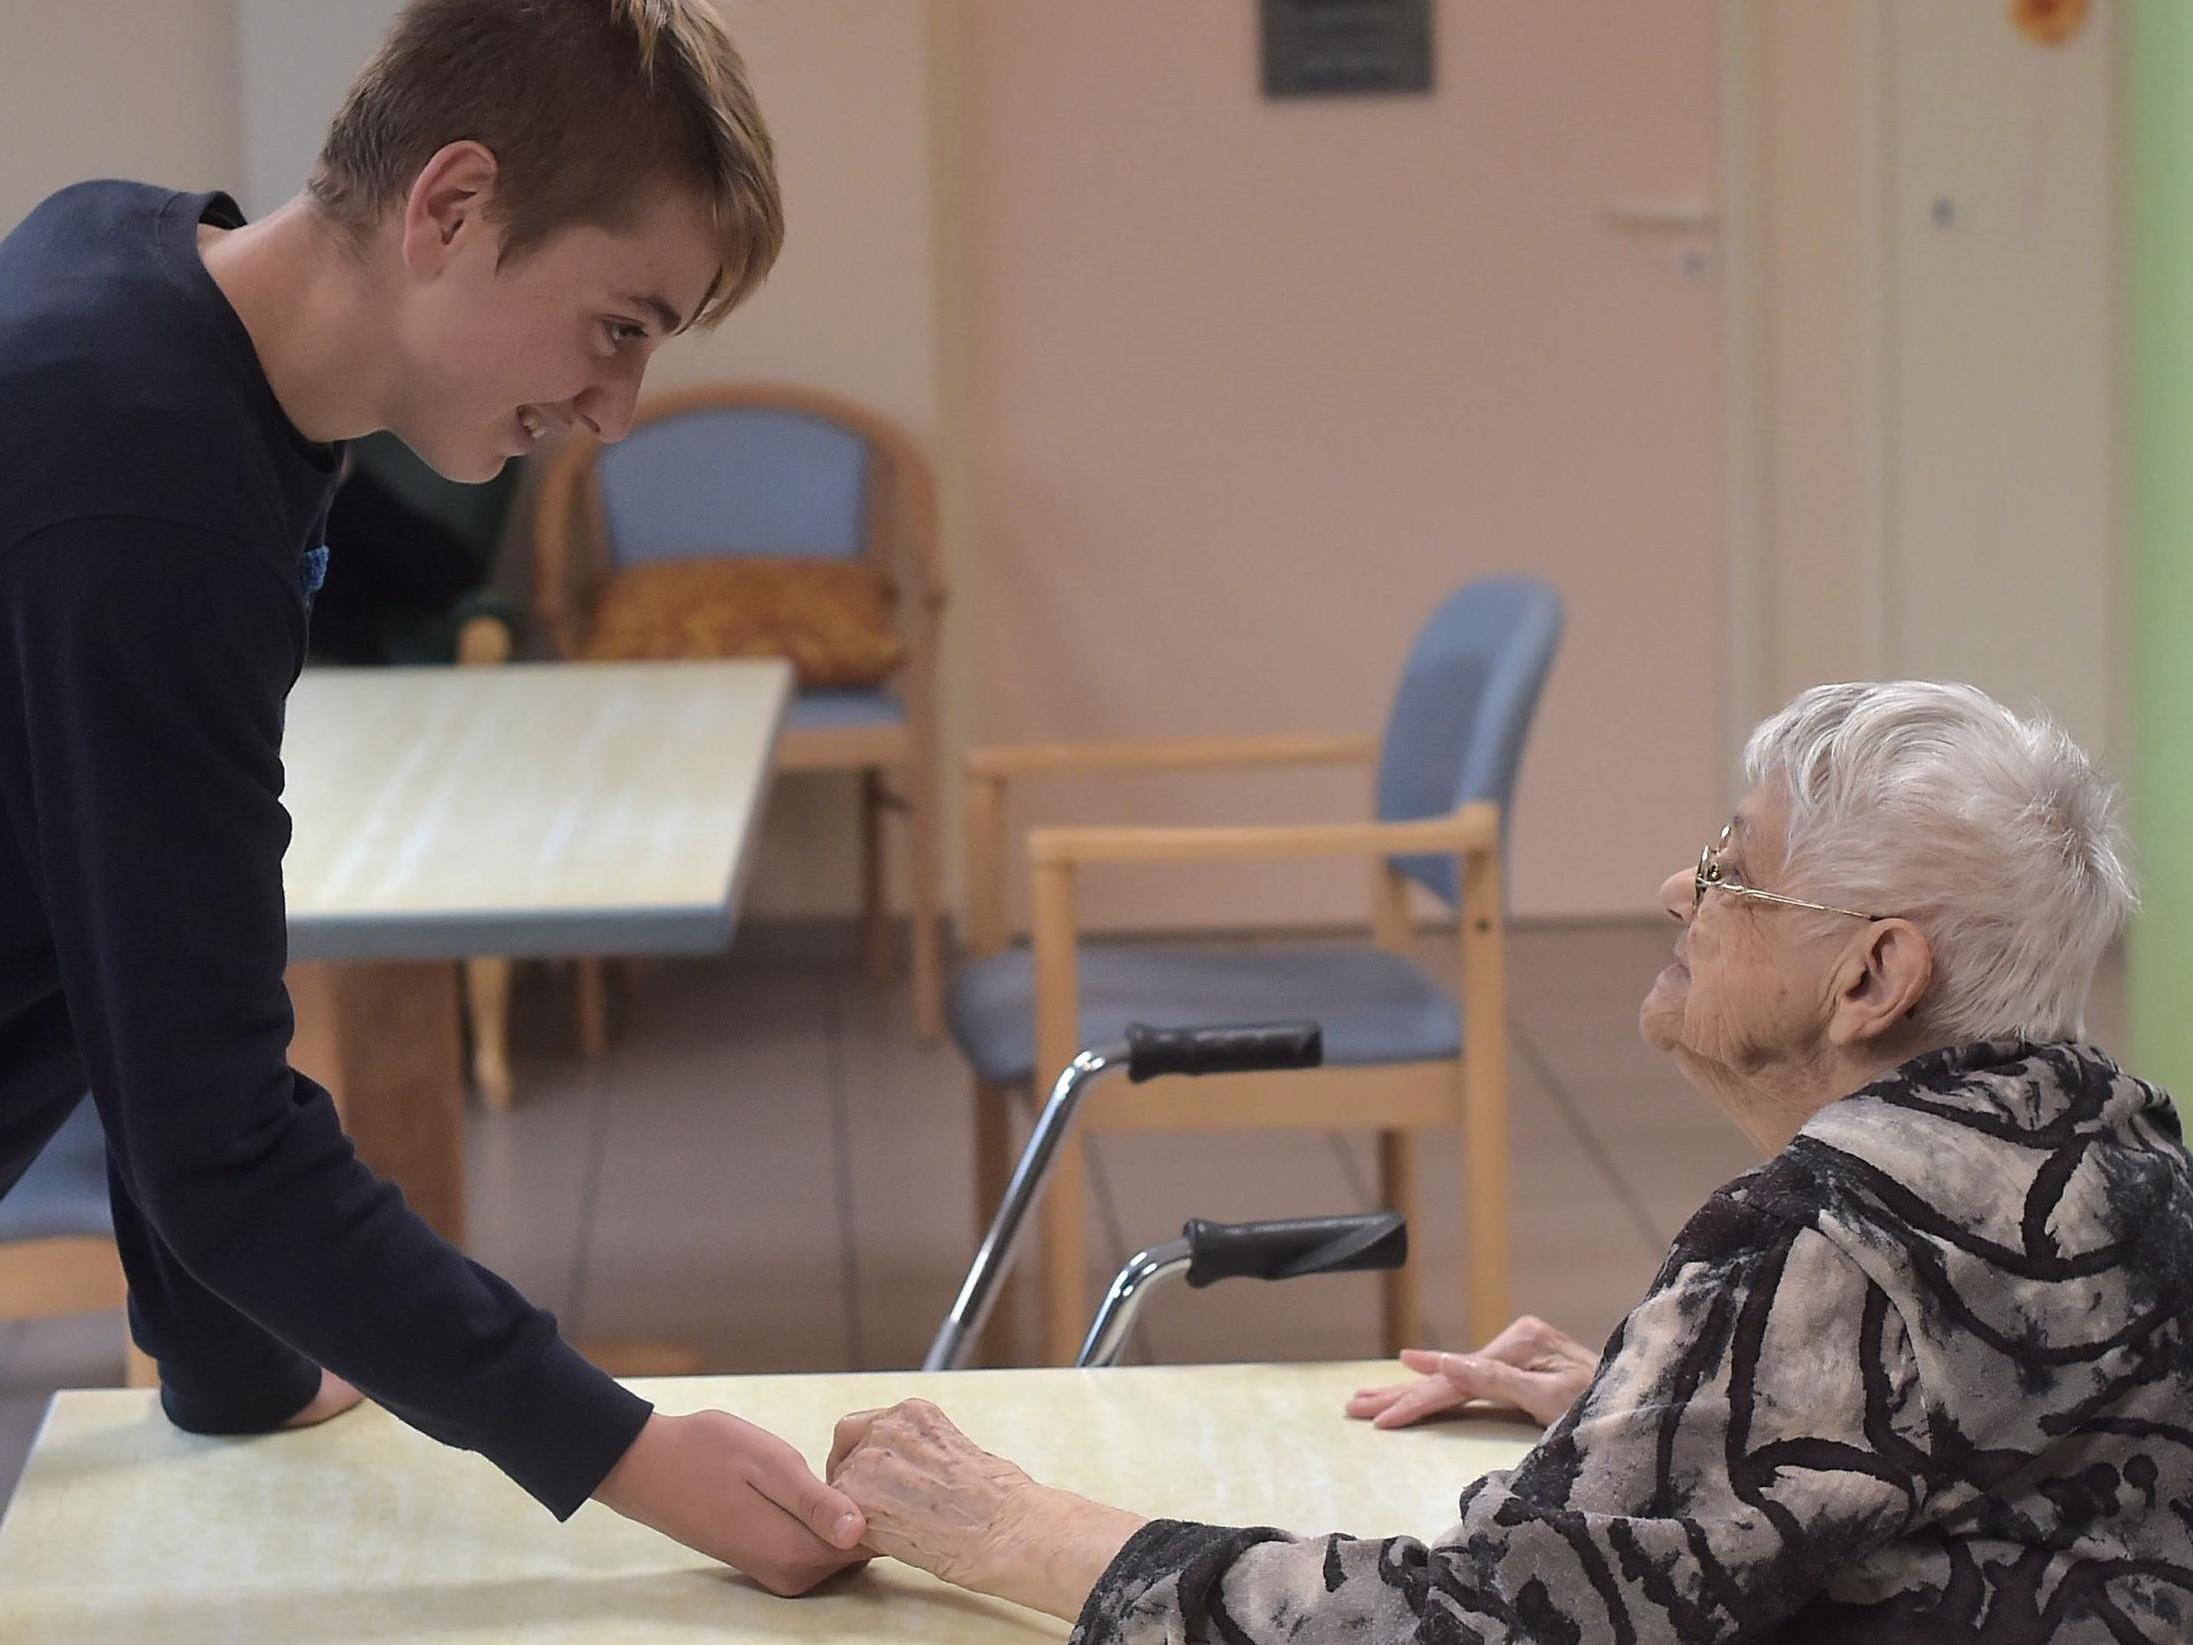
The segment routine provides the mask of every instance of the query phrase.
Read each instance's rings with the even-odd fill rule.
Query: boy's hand
[[[316,1425],[359,1405],[363,1397],[357,1389],[332,1373],[323,1369],[319,1389],[311,1401],[282,1425],[284,1429],[298,1429]]]
[[[653,1415],[595,1495],[596,1499],[619,1513],[746,1573],[774,1594],[801,1594],[831,1575],[870,1557],[859,1545],[867,1530],[865,1518],[849,1497],[818,1480],[790,1444],[723,1411],[704,1411],[684,1416]]]

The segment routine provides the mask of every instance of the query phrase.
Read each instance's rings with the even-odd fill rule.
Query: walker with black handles
[[[1082,1050],[1058,1077],[951,1308],[922,1363],[923,1371],[959,1369],[994,1306],[999,1286],[1012,1266],[1026,1222],[1088,1086],[1105,1073],[1124,1068],[1133,1083],[1171,1075],[1191,1076],[1315,1068],[1323,1063],[1322,1029],[1314,1022],[1170,1029],[1131,1024],[1120,1040]],[[1123,1348],[1138,1310],[1154,1286],[1179,1273],[1197,1288],[1232,1276],[1282,1279],[1323,1272],[1390,1270],[1406,1258],[1406,1228],[1398,1214],[1385,1213],[1230,1225],[1191,1220],[1181,1238],[1136,1254],[1115,1279],[1075,1363],[1084,1366],[1113,1364]]]

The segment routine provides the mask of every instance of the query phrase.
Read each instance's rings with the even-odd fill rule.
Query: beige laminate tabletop
[[[765,661],[308,670],[291,693],[284,739],[285,797],[295,828],[285,863],[291,958],[299,960],[433,960],[473,956],[701,952],[725,948],[792,678],[786,663]]]
[[[810,1598],[785,1602],[592,1504],[560,1527],[481,1459],[441,1448],[371,1408],[311,1431],[240,1441],[197,1439],[170,1428],[147,1392],[101,1391],[57,1395],[0,1534],[0,1640],[16,1645],[368,1645],[527,1642],[579,1645],[824,1641],[863,1645],[1060,1640],[1065,1623],[949,1589],[904,1567],[882,1561]],[[1340,1415],[1347,1392],[1398,1372],[1390,1363],[661,1379],[633,1383],[663,1409],[727,1408],[781,1433],[820,1466],[837,1416],[918,1393],[935,1399],[975,1438],[1046,1480],[1150,1515],[1372,1535],[1437,1533],[1453,1523],[1459,1492],[1480,1473],[1514,1463],[1535,1431],[1476,1423],[1382,1433]]]

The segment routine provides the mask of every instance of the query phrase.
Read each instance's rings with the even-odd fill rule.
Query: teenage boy
[[[13,1183],[88,1088],[108,1139],[112,1207],[138,1344],[157,1362],[166,1413],[190,1431],[238,1435],[325,1420],[366,1395],[437,1440],[481,1452],[561,1518],[591,1497],[790,1594],[857,1560],[864,1520],[784,1443],[724,1412],[663,1416],[584,1361],[513,1288],[437,1238],[354,1154],[325,1091],[288,1067],[280,744],[285,696],[300,666],[341,440],[388,428],[447,477],[480,482],[558,429],[621,438],[652,354],[671,335],[720,320],[765,278],[784,233],[771,146],[737,53],[705,0],[415,0],[345,99],[305,193],[254,225],[227,198],[104,181],[63,190],[0,242],[0,954],[0,1190]]]

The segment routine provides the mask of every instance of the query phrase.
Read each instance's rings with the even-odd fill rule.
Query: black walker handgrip
[[[1407,1257],[1406,1219],[1394,1212],[1379,1212],[1354,1215],[1227,1224],[1192,1219],[1183,1230],[1192,1258],[1185,1278],[1190,1287],[1202,1287],[1230,1278],[1288,1279],[1318,1273],[1400,1269]]]
[[[1203,1075],[1303,1069],[1322,1065],[1322,1027],[1313,1021],[1282,1024],[1196,1028],[1161,1028],[1132,1023],[1127,1029],[1128,1077],[1135,1084],[1166,1075]]]

